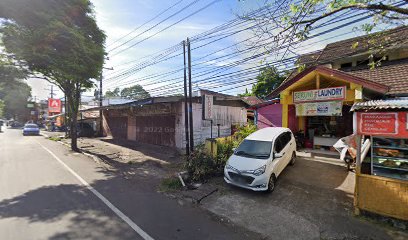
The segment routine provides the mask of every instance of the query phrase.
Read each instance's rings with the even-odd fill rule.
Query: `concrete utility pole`
[[[99,136],[102,137],[103,137],[103,116],[102,118],[103,110],[102,112],[103,101],[102,97],[103,93],[103,88],[102,90],[103,84],[103,75],[102,70],[100,77],[99,97],[99,108],[100,106],[99,113],[100,121],[99,132]]]
[[[103,103],[103,72],[102,70],[100,77],[99,95],[99,108],[100,106],[99,113],[100,119],[99,134],[102,138],[103,134],[103,109],[102,111]],[[103,69],[109,70],[113,70],[113,67],[109,68],[107,68],[103,67]]]
[[[50,98],[52,99],[53,98],[55,94],[55,93],[53,92],[58,90],[54,90],[54,85],[49,85],[50,87],[50,89],[43,89],[46,90],[50,91]]]
[[[188,66],[189,72],[188,70],[189,80],[189,116],[190,134],[190,152],[193,152],[194,150],[194,143],[193,124],[193,117],[192,98],[192,84],[191,77],[192,73],[191,64],[191,51],[189,38],[187,38],[188,57]]]
[[[189,126],[188,122],[189,116],[188,105],[187,100],[188,102],[187,87],[187,81],[186,62],[186,41],[183,41],[183,47],[184,65],[184,103],[185,121],[185,130],[186,148],[186,155],[189,155],[190,153],[189,134]]]

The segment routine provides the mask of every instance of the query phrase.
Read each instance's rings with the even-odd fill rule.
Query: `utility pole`
[[[53,98],[55,94],[55,93],[53,92],[58,90],[54,90],[54,85],[49,85],[50,87],[50,89],[43,89],[46,90],[50,91],[50,98],[52,99]]]
[[[103,137],[103,112],[102,108],[103,104],[103,98],[102,100],[103,91],[102,86],[103,88],[103,71],[102,69],[100,76],[99,96],[99,116],[100,120],[99,125],[100,123],[99,130],[99,136],[102,137]]]
[[[189,38],[187,38],[188,57],[188,66],[189,72],[188,70],[189,80],[189,117],[190,135],[190,152],[193,152],[194,150],[194,143],[193,124],[193,117],[192,98],[192,84],[191,77],[192,73],[191,64],[191,51]]]
[[[186,41],[183,41],[183,47],[184,65],[184,103],[185,121],[185,130],[186,148],[186,155],[189,155],[190,153],[189,134],[189,127],[188,120],[189,116],[188,105],[187,100],[188,102],[187,87],[187,81],[186,62]]]
[[[99,134],[102,138],[103,134],[103,109],[102,111],[103,103],[103,69],[109,70],[113,70],[113,67],[109,68],[107,68],[103,67],[103,68],[100,75],[100,79],[99,94],[99,113],[100,119]]]

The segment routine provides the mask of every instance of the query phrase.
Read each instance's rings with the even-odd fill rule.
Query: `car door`
[[[275,152],[279,153],[283,156],[280,158],[275,159],[277,162],[277,174],[279,175],[287,165],[289,163],[291,154],[290,149],[290,135],[288,135],[288,132],[285,132],[278,136],[277,140],[279,141],[279,145],[276,146],[279,147],[275,149]]]
[[[284,160],[284,156],[277,158],[276,155],[279,154],[283,154],[282,136],[283,135],[279,135],[275,140],[274,145],[273,152],[274,150],[273,158],[274,172],[276,175],[277,177],[280,173],[282,168],[283,163],[285,162]]]
[[[282,134],[283,137],[281,143],[282,141],[282,146],[284,154],[283,159],[284,159],[284,163],[282,169],[280,170],[283,170],[289,163],[290,162],[293,150],[292,151],[293,145],[292,147],[293,142],[291,141],[292,137],[292,135],[290,132],[286,132]]]

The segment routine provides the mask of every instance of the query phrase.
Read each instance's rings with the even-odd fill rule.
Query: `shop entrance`
[[[350,114],[350,106],[344,105],[342,111],[342,116],[309,116],[305,117],[305,139],[304,146],[307,148],[311,148],[321,150],[335,151],[332,146],[341,138],[353,134],[353,117],[351,112]]]

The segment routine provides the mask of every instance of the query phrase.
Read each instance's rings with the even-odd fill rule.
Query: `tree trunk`
[[[78,113],[77,111],[73,111],[72,113],[74,117],[72,118],[71,125],[71,147],[72,151],[80,152],[77,146],[77,117],[76,117]]]
[[[80,152],[79,151],[79,149],[77,145],[77,125],[78,121],[77,121],[79,105],[81,91],[79,86],[74,85],[71,89],[66,91],[68,110],[68,119],[70,128],[71,146],[72,151]]]

